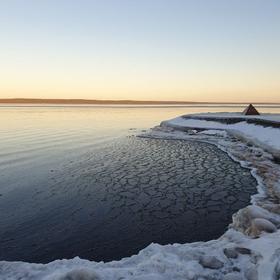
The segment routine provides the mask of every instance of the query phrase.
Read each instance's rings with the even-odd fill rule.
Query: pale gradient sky
[[[12,0],[0,1],[0,98],[26,97],[33,98],[72,98],[105,99],[162,100],[207,101],[225,101],[280,102],[280,0],[110,0]]]

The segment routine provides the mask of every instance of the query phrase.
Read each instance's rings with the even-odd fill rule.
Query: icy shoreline
[[[280,129],[263,127],[252,124],[237,123],[233,124],[222,124],[218,122],[202,120],[208,114],[199,115],[202,119],[191,119],[180,117],[169,121],[165,121],[159,126],[139,137],[143,137],[200,141],[214,144],[243,166],[250,169],[253,176],[258,180],[258,193],[252,197],[251,205],[239,210],[233,217],[233,221],[228,230],[219,239],[207,242],[199,242],[187,244],[176,244],[163,246],[156,244],[152,244],[134,256],[117,261],[106,263],[98,263],[76,258],[69,260],[59,260],[46,264],[32,264],[20,262],[0,262],[0,279],[7,279],[96,279],[191,279],[195,280],[210,279],[223,279],[228,280],[243,279],[254,280],[279,279],[280,275],[280,175],[279,164],[274,160],[280,151],[278,136]],[[273,120],[278,121],[279,115],[274,115]]]

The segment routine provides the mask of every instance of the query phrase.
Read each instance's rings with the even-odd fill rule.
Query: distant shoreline
[[[146,105],[191,105],[210,104],[208,105],[215,104],[233,104],[239,105],[252,103],[253,102],[203,102],[181,101],[151,101],[145,100],[147,101],[135,100],[101,100],[79,99],[43,99],[21,98],[11,98],[9,99],[0,99],[0,104],[74,104],[84,104],[107,105]],[[280,105],[280,103],[266,102],[254,102],[252,104]]]

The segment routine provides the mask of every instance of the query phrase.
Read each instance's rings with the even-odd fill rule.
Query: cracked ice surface
[[[80,257],[97,261],[101,260],[106,261],[115,260],[135,254],[153,242],[164,244],[211,240],[220,236],[226,229],[231,220],[232,214],[249,204],[251,195],[255,193],[257,183],[248,170],[233,161],[223,152],[213,145],[191,141],[172,141],[161,139],[147,139],[135,137],[129,137],[105,148],[100,152],[90,153],[64,166],[61,171],[52,172],[52,178],[49,185],[36,191],[13,211],[4,211],[9,200],[2,196],[0,208],[0,219],[5,225],[4,231],[0,233],[1,260],[19,260],[33,262],[48,262],[54,259]],[[27,224],[18,231],[14,231],[14,225],[23,223]],[[31,216],[33,223],[29,222]]]

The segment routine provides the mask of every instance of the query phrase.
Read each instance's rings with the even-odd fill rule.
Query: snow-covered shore
[[[207,279],[212,280],[216,279],[233,280],[247,279],[251,280],[256,279],[279,279],[273,276],[279,275],[279,253],[276,249],[279,245],[280,236],[279,232],[267,234],[258,239],[252,239],[234,230],[228,230],[220,239],[207,242],[200,242],[188,244],[177,244],[161,246],[162,245],[152,244],[140,252],[138,255],[118,261],[107,263],[98,263],[76,258],[69,260],[58,260],[45,265],[41,264],[32,264],[20,262],[1,262],[0,267],[0,271],[1,279],[31,279],[60,280],[91,280],[104,279],[108,280],[123,279],[152,280],[169,279],[195,279],[200,280]]]
[[[280,168],[278,163],[280,147],[280,128],[261,125],[244,121],[229,124],[220,121],[206,120],[211,114],[182,116],[165,122],[140,137],[145,137],[171,139],[183,139],[191,141],[202,141],[216,145],[244,167],[249,168],[258,182],[258,193],[252,197],[252,204],[238,211],[233,217],[232,223],[227,231],[219,239],[207,242],[199,242],[188,244],[177,244],[161,246],[157,244],[152,244],[134,256],[117,261],[106,263],[98,263],[76,258],[69,260],[59,260],[46,264],[32,264],[20,262],[0,262],[0,279],[81,279],[85,280],[96,279],[190,279],[197,280],[208,279],[227,280],[248,279],[273,280],[280,279]],[[280,115],[265,115],[264,119],[280,124]],[[237,118],[239,114],[216,114],[216,118]]]
[[[205,129],[224,130],[231,134],[248,142],[249,140],[254,145],[260,146],[275,155],[280,156],[279,152],[280,150],[280,116],[275,114],[266,114],[259,116],[246,116],[235,113],[209,113],[207,114],[197,114],[178,117],[162,123],[163,127],[166,123],[169,126],[179,129],[193,128],[194,129]],[[275,125],[279,125],[278,129],[274,127]]]

